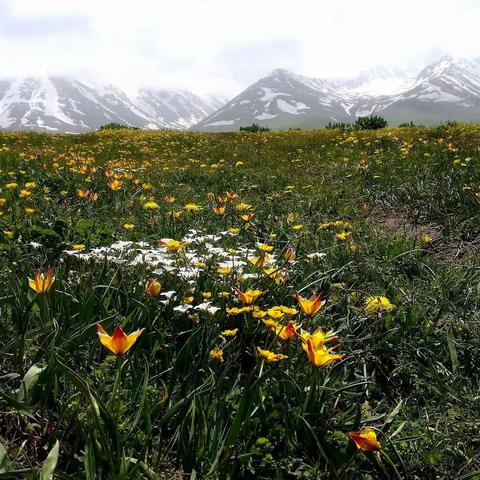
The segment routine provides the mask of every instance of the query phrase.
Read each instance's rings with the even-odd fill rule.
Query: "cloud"
[[[83,0],[79,2],[66,2],[62,0],[0,0],[0,54],[3,74],[12,75],[38,74],[46,71],[78,76],[92,82],[111,82],[132,90],[140,85],[187,88],[200,93],[216,92],[228,95],[234,95],[257,79],[277,67],[290,69],[298,73],[318,77],[350,76],[370,66],[383,65],[414,69],[431,59],[445,53],[466,57],[480,57],[480,45],[477,41],[477,31],[480,20],[480,2],[472,0],[404,0],[400,2],[372,0],[245,0],[238,2],[223,0],[181,0],[169,1],[147,0]]]

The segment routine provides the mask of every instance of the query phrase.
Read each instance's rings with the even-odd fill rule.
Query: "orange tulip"
[[[120,356],[128,352],[134,344],[139,336],[144,332],[144,328],[135,331],[128,335],[123,330],[119,325],[114,329],[112,337],[107,334],[100,324],[97,324],[96,327],[100,342],[115,355]]]
[[[43,273],[37,271],[35,274],[34,279],[29,279],[29,286],[36,292],[40,294],[45,294],[50,290],[55,279],[54,273],[52,268],[49,268],[46,275]]]
[[[317,348],[315,348],[312,341],[309,338],[306,342],[307,346],[307,355],[310,362],[317,367],[324,367],[328,366],[335,361],[344,359],[344,355],[340,354],[333,354],[329,353],[336,347],[327,348],[323,345]]]
[[[254,303],[263,293],[261,290],[253,290],[249,289],[242,293],[241,291],[237,290],[237,294],[238,298],[242,301],[243,304],[248,306]]]
[[[297,291],[296,297],[297,301],[305,314],[305,315],[310,316],[315,314],[322,308],[325,303],[322,299],[320,295],[313,295],[308,299],[301,297]]]
[[[355,443],[358,449],[365,451],[374,451],[379,450],[381,446],[377,439],[376,432],[372,429],[368,427],[364,427],[360,432],[349,432],[349,436]]]

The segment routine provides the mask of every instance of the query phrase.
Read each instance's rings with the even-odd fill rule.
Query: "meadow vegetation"
[[[243,479],[480,478],[480,399],[478,395],[480,356],[480,281],[478,245],[480,230],[480,127],[449,124],[441,127],[346,131],[337,130],[209,134],[116,129],[81,135],[0,132],[0,478],[117,479]]]

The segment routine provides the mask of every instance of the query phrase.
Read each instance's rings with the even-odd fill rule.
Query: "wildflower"
[[[35,189],[37,186],[36,182],[26,182],[25,187],[26,188],[30,190]]]
[[[161,285],[157,280],[153,278],[149,278],[146,285],[145,290],[146,288],[146,293],[151,297],[157,297],[160,295],[161,289]]]
[[[6,199],[4,198],[0,198],[0,206],[4,206],[6,203]]]
[[[246,222],[250,222],[253,219],[254,215],[253,213],[250,213],[242,215],[239,217]]]
[[[25,210],[26,213],[30,215],[34,213],[35,211],[35,209],[28,207],[26,207]]]
[[[235,235],[239,233],[240,231],[240,229],[235,227],[232,227],[228,229],[229,233],[232,233],[230,234]]]
[[[135,228],[135,225],[130,223],[125,223],[124,222],[123,227],[125,230],[129,231]]]
[[[274,327],[273,330],[274,330],[276,335],[283,340],[289,340],[293,337],[297,335],[297,333],[298,325],[294,322],[290,322],[285,326],[279,325]]]
[[[90,196],[91,201],[96,202],[98,199],[99,198],[99,194],[97,193],[91,193]]]
[[[284,258],[286,261],[293,262],[296,260],[296,251],[292,248],[290,247],[286,249],[286,250],[284,253]]]
[[[171,195],[167,195],[164,197],[164,201],[169,204],[174,202],[175,201],[175,197]]]
[[[79,189],[78,191],[77,189],[77,196],[81,199],[82,199],[86,198],[89,194],[90,192],[87,190],[83,190]]]
[[[77,251],[81,251],[85,249],[85,244],[74,244],[73,246],[72,244],[72,248]]]
[[[244,313],[252,311],[252,307],[248,306],[240,308],[236,307],[228,308],[227,306],[226,310],[227,314],[234,316]]]
[[[10,190],[16,189],[18,186],[18,184],[14,182],[12,182],[7,184],[6,183],[5,188],[6,188]]]
[[[364,451],[372,451],[379,450],[381,446],[377,439],[376,432],[372,428],[366,427],[359,432],[349,432],[349,436],[355,443],[358,449]]]
[[[284,314],[290,317],[296,315],[298,312],[298,310],[292,307],[287,307],[282,305],[277,307],[275,307],[281,310]]]
[[[268,253],[273,251],[274,247],[266,244],[259,243],[258,245],[257,243],[257,248],[261,251],[266,252]]]
[[[308,351],[308,347],[307,342],[309,340],[314,349],[320,348],[326,343],[337,340],[333,331],[324,332],[321,327],[318,327],[313,334],[311,334],[303,330],[300,337],[303,343],[302,345],[305,351]]]
[[[432,243],[433,239],[433,237],[429,235],[425,234],[420,237],[420,242],[425,245]]]
[[[383,296],[369,296],[365,301],[365,309],[367,313],[379,313],[384,311],[388,312],[392,311],[395,307],[390,301],[389,299]]]
[[[256,267],[262,269],[265,264],[267,260],[267,257],[264,255],[257,257],[252,257],[248,258],[248,261]]]
[[[209,292],[202,292],[202,297],[205,299],[210,299],[212,297],[212,293],[208,291]]]
[[[231,273],[232,269],[228,267],[221,267],[217,268],[217,273],[221,275],[227,275]]]
[[[121,189],[122,189],[123,182],[119,180],[115,179],[113,180],[111,180],[108,184],[109,188],[113,191],[117,191]]]
[[[322,299],[320,295],[313,295],[308,299],[301,297],[297,291],[296,297],[297,301],[302,309],[305,315],[310,316],[315,314],[322,308],[325,303]]]
[[[301,224],[297,224],[299,225],[295,225],[291,228],[294,230],[298,231],[302,229],[303,229],[303,225]]]
[[[50,290],[55,279],[54,273],[52,268],[48,268],[46,276],[45,274],[37,271],[35,274],[34,279],[28,279],[30,288],[36,292],[40,294],[45,294]]]
[[[335,234],[335,238],[340,241],[344,241],[351,237],[352,233],[353,232],[349,232],[343,231],[345,232],[342,232]]]
[[[277,320],[282,318],[284,315],[280,308],[276,307],[273,307],[268,310],[267,311],[268,316],[273,319]]]
[[[288,358],[288,356],[281,354],[277,354],[268,350],[257,347],[257,350],[260,356],[270,363],[278,362],[279,361]]]
[[[159,205],[154,201],[149,201],[145,203],[144,203],[143,207],[146,209],[158,209],[159,207]]]
[[[9,230],[4,230],[3,232],[6,237],[12,239],[14,236],[14,232]]]
[[[263,273],[269,277],[270,278],[274,280],[277,285],[281,285],[285,283],[288,279],[288,277],[283,271],[273,268],[268,268],[263,270]]]
[[[241,291],[237,290],[237,294],[238,298],[242,301],[243,304],[248,306],[253,304],[264,292],[260,290],[254,290],[248,289],[246,292],[242,293]]]
[[[24,189],[23,188],[20,192],[19,196],[22,198],[28,197],[33,193],[28,190]]]
[[[267,314],[268,313],[256,307],[255,308],[252,312],[252,316],[255,318],[260,318],[258,319],[264,318]]]
[[[228,329],[221,332],[221,335],[225,337],[234,337],[237,333],[238,332],[238,328],[234,328],[236,329]]]
[[[112,337],[107,334],[100,324],[97,323],[96,327],[100,342],[109,350],[116,355],[120,356],[128,352],[134,344],[139,336],[144,332],[144,328],[135,331],[127,335],[119,325],[114,329]]]
[[[159,243],[164,246],[165,246],[168,252],[176,252],[183,248],[186,244],[186,242],[184,241],[180,241],[169,239],[171,240],[161,240]]]
[[[244,164],[244,162],[242,161],[237,161],[235,165],[237,167],[243,166]]]
[[[306,350],[308,358],[310,362],[317,367],[325,367],[338,360],[342,360],[345,356],[341,354],[333,354],[329,353],[336,347],[326,348],[323,344],[316,348],[315,348],[311,339],[307,339],[306,344],[307,348]]]
[[[202,208],[198,205],[194,203],[189,203],[184,206],[184,208],[185,210],[190,211],[196,211],[201,209]]]
[[[236,209],[240,211],[247,211],[252,209],[253,208],[251,204],[249,204],[241,202],[242,203],[240,203],[236,205]]]
[[[223,350],[217,347],[214,348],[214,349],[210,351],[210,358],[217,361],[222,362],[224,361],[224,354]]]
[[[225,214],[225,206],[216,206],[212,208],[215,214],[220,216]]]

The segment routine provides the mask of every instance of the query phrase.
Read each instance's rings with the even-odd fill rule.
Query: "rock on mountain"
[[[105,124],[114,122],[147,129],[170,128],[186,128],[214,111],[220,99],[204,101],[189,92],[182,92],[177,96],[171,91],[163,103],[160,94],[157,94],[157,103],[148,105],[147,109],[143,110],[144,103],[141,97],[132,101],[122,90],[110,85],[106,87],[96,89],[74,79],[51,76],[0,80],[0,128],[8,130],[24,130],[55,131],[77,133],[96,129]],[[167,111],[172,113],[167,115]]]
[[[451,120],[480,122],[480,62],[444,57],[424,68],[416,77],[409,78],[405,72],[400,70],[375,69],[365,72],[354,78],[341,81],[335,80],[310,79],[284,70],[277,70],[256,82],[216,112],[195,125],[192,129],[207,131],[223,131],[236,130],[240,127],[257,123],[276,129],[285,128],[319,128],[331,121],[351,122],[360,116],[375,114],[383,116],[392,125],[413,121],[420,124],[432,125]]]

